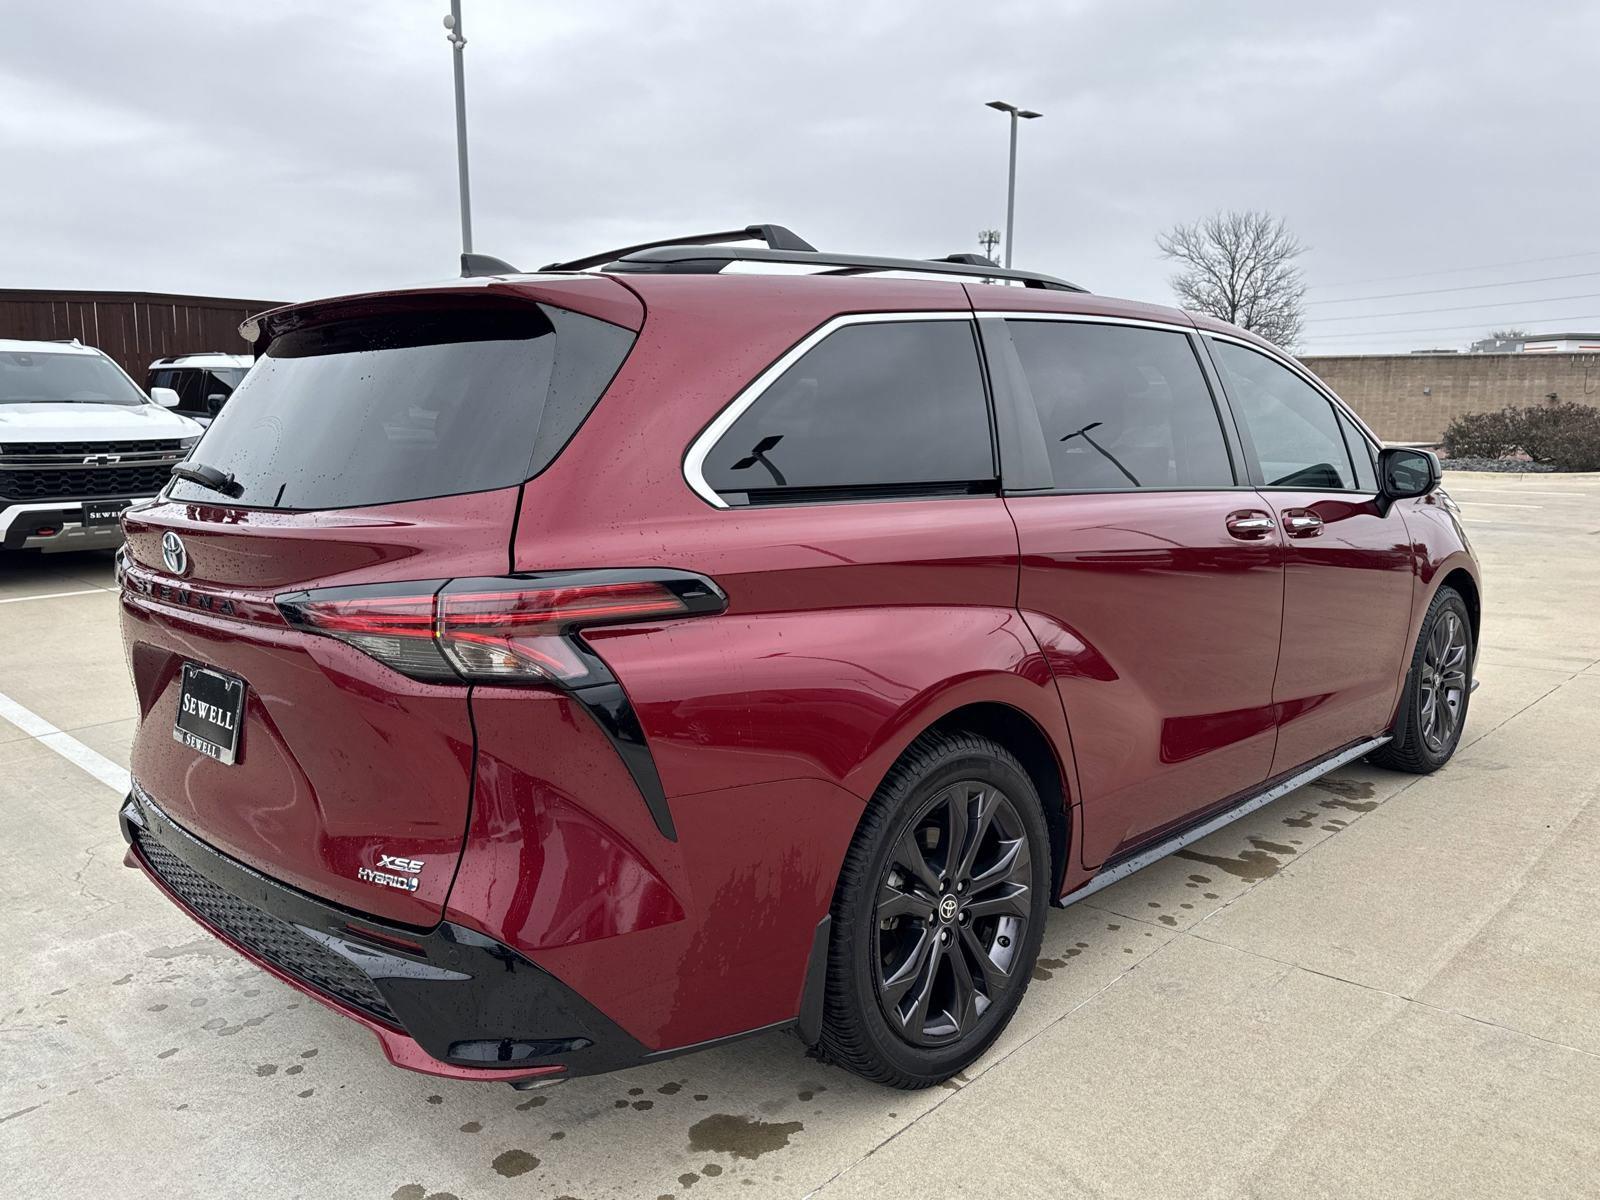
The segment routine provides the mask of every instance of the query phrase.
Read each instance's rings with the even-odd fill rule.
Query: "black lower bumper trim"
[[[210,846],[174,823],[137,784],[119,812],[123,833],[143,862],[192,913],[295,980],[346,1007],[404,1032],[440,1062],[473,1068],[561,1065],[571,1076],[613,1070],[657,1057],[570,988],[508,946],[459,924],[445,921],[427,931],[375,921],[280,884]]]

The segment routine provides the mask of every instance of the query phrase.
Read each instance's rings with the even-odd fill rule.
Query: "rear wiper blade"
[[[186,462],[172,468],[172,475],[233,498],[240,496],[244,490],[236,480],[233,474],[201,463]]]

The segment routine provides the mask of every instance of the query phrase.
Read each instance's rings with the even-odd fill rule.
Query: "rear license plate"
[[[242,679],[191,663],[183,663],[182,668],[178,712],[173,734],[175,740],[224,764],[235,763],[247,684]]]
[[[118,523],[123,512],[130,505],[127,500],[98,503],[85,503],[83,507],[82,522],[85,526],[98,526]]]

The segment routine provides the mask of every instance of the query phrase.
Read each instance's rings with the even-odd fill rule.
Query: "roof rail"
[[[755,239],[763,241],[769,249],[791,251],[814,252],[815,248],[786,227],[772,224],[753,224],[737,230],[673,237],[605,251],[574,260],[550,264],[540,269],[544,271],[579,271],[611,263],[635,253],[662,247],[709,245]]]
[[[182,358],[194,357],[211,355],[233,357],[241,356],[239,351],[202,350],[181,352],[180,354],[157,357],[151,364],[152,367],[159,365],[175,363]]]
[[[613,273],[659,273],[712,274],[735,262],[781,263],[808,266],[843,268],[831,273],[852,274],[888,271],[902,271],[977,279],[1018,281],[1028,287],[1085,293],[1081,286],[1041,273],[999,267],[977,255],[959,254],[940,259],[908,259],[774,248],[762,249],[677,243],[634,250],[608,262]]]

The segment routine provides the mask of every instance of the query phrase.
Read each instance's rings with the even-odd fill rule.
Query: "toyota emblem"
[[[187,568],[187,552],[181,539],[174,531],[168,531],[162,535],[161,544],[162,559],[168,571],[175,575],[183,575]]]

